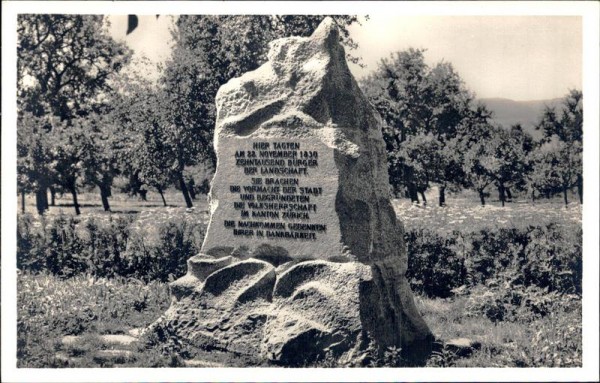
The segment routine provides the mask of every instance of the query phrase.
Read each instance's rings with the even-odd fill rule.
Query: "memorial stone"
[[[216,100],[218,110],[214,141],[218,162],[210,193],[210,221],[201,253],[188,260],[188,274],[171,285],[173,302],[167,313],[153,325],[154,329],[167,325],[182,339],[200,348],[223,350],[256,357],[289,366],[311,363],[328,355],[339,361],[359,361],[371,351],[380,356],[390,347],[400,348],[407,364],[419,364],[430,350],[433,337],[415,307],[406,276],[407,259],[402,226],[398,221],[390,201],[386,157],[380,120],[358,87],[348,68],[335,21],[327,17],[310,37],[290,37],[272,42],[266,63],[256,70],[231,80],[220,88]]]

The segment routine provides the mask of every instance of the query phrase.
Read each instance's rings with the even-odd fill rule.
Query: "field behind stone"
[[[236,366],[248,363],[233,356],[208,353],[201,355],[172,339],[145,339],[142,343],[131,345],[115,345],[100,341],[100,335],[113,334],[127,335],[132,330],[147,326],[159,317],[169,305],[168,287],[165,282],[151,281],[147,283],[124,277],[104,278],[81,274],[65,279],[43,271],[38,274],[23,272],[18,275],[18,367],[108,367],[112,366],[155,367],[162,366],[181,367],[197,365],[212,366]],[[435,351],[428,362],[428,366],[502,367],[581,366],[581,297],[575,292],[561,292],[534,287],[519,289],[519,296],[512,295],[507,299],[505,292],[514,290],[505,279],[494,277],[471,286],[455,288],[449,297],[441,298],[417,292],[415,297],[417,306],[436,337],[445,340],[465,338],[477,346],[462,353],[446,348]],[[469,233],[482,231],[497,232],[503,229],[524,229],[552,224],[561,227],[562,232],[577,234],[577,229],[581,227],[581,206],[575,201],[565,208],[561,199],[539,201],[535,205],[528,201],[517,201],[502,208],[493,198],[486,207],[481,207],[475,195],[449,196],[446,208],[436,207],[433,199],[427,207],[411,205],[407,200],[395,200],[394,205],[407,230],[429,230],[443,237],[451,232]],[[189,221],[200,226],[206,224],[208,215],[205,197],[200,195],[193,209],[186,209],[179,193],[174,191],[167,194],[168,207],[163,207],[159,196],[149,193],[147,203],[121,194],[111,198],[112,213],[103,212],[97,195],[84,193],[80,199],[83,214],[75,220],[77,227],[90,220],[107,224],[117,217],[128,217],[133,232],[140,233],[148,243],[161,240],[159,228],[169,222]],[[59,199],[56,207],[51,207],[46,222],[61,214],[71,216],[73,212],[68,199]],[[127,357],[111,358],[101,357],[98,351],[116,349],[126,352]],[[27,212],[35,226],[45,225],[34,213],[33,199],[28,199]],[[77,335],[86,341],[76,346],[65,341],[65,335]]]

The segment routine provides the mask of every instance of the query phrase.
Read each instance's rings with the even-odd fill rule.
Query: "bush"
[[[147,281],[155,280],[165,282],[184,275],[187,269],[187,259],[199,252],[201,241],[197,241],[197,237],[204,237],[204,227],[186,223],[184,220],[177,222],[167,222],[159,227],[157,243],[149,246],[143,236],[135,236],[132,240],[128,249],[128,273],[137,278]]]
[[[456,235],[445,238],[434,232],[420,229],[406,233],[406,239],[409,251],[409,266],[406,275],[413,289],[428,296],[445,298],[452,295],[452,290],[466,283],[466,269],[464,263],[464,258],[457,255],[456,247],[458,236]]]
[[[45,258],[42,253],[43,253],[43,243],[42,234],[34,228],[34,223],[31,215],[18,216],[17,225],[17,245],[16,254],[17,268],[20,270],[30,270],[37,273],[45,269]]]
[[[126,249],[128,240],[130,236],[129,227],[131,223],[131,219],[120,218],[114,219],[111,218],[107,225],[101,225],[94,220],[90,220],[85,224],[84,229],[86,251],[84,252],[87,262],[87,268],[79,271],[82,272],[87,272],[98,277],[103,277],[128,276],[126,269]]]
[[[452,290],[464,286],[488,285],[493,286],[506,283],[509,288],[534,286],[552,292],[575,294],[581,294],[582,284],[582,232],[580,227],[558,225],[554,223],[548,223],[543,226],[518,228],[484,229],[469,233],[453,232],[444,237],[437,233],[426,229],[419,229],[405,233],[409,256],[407,275],[412,287],[415,291],[431,297],[448,297],[452,295]]]
[[[59,215],[49,221],[43,221],[37,226],[33,225],[33,220],[29,215],[18,216],[17,235],[17,268],[34,273],[47,272],[53,275],[68,278],[82,274],[88,274],[98,277],[123,277],[140,279],[148,282],[154,280],[166,282],[186,273],[186,260],[199,251],[201,241],[204,235],[204,225],[180,220],[162,222],[157,229],[157,238],[150,240],[145,235],[132,229],[133,218],[112,218],[103,224],[92,219],[80,224],[75,218]]]
[[[552,292],[575,294],[582,294],[582,227],[546,223],[541,226],[530,226],[519,228],[486,228],[466,233],[455,231],[444,235],[422,227],[405,233],[409,256],[407,277],[414,291],[433,297],[450,298],[459,287],[506,285],[510,289],[533,286]],[[131,277],[147,281],[156,280],[166,282],[186,273],[186,261],[200,250],[205,231],[204,223],[188,221],[179,217],[159,222],[155,235],[148,235],[133,229],[134,220],[130,218],[112,218],[105,222],[90,220],[80,224],[75,218],[61,215],[36,225],[30,215],[18,216],[17,233],[17,265],[19,269],[37,273],[44,271],[66,278],[85,273],[100,277]]]

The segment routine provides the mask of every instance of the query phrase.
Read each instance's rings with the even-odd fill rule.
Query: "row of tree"
[[[173,185],[179,189],[188,207],[193,207],[194,188],[184,174],[187,168],[201,164],[210,168],[216,162],[212,142],[216,113],[214,100],[219,87],[230,79],[256,68],[265,62],[269,42],[280,37],[311,34],[325,16],[179,16],[172,32],[174,44],[171,58],[161,67],[157,81],[150,81],[136,69],[144,66],[133,62],[131,50],[109,37],[105,18],[98,16],[63,15],[20,15],[18,21],[18,186],[23,202],[26,193],[35,193],[37,210],[42,214],[53,201],[56,192],[69,192],[72,196],[75,209],[79,215],[78,190],[84,186],[98,187],[104,210],[110,210],[109,199],[116,177],[126,178],[131,193],[141,192],[141,184],[154,189],[161,195],[165,206],[164,190]],[[582,124],[581,91],[570,91],[561,110],[548,108],[538,123],[545,137],[537,142],[517,125],[507,130],[492,123],[490,111],[477,103],[450,63],[442,62],[430,67],[425,64],[423,50],[410,49],[383,60],[373,74],[361,83],[363,89],[384,120],[383,133],[388,152],[390,182],[396,193],[405,193],[415,202],[434,184],[440,187],[440,205],[445,205],[445,191],[471,187],[478,192],[483,204],[490,187],[496,186],[503,204],[513,191],[530,190],[532,196],[550,196],[562,190],[567,203],[567,191],[576,186],[582,197],[581,156]],[[342,41],[350,53],[356,46],[346,27],[359,21],[354,16],[333,16],[341,31]],[[347,59],[360,64],[360,59],[349,54]]]
[[[361,83],[363,89],[384,120],[383,135],[387,146],[390,183],[398,195],[404,193],[415,202],[419,202],[419,193],[426,204],[425,191],[435,184],[439,189],[439,206],[446,205],[446,189],[455,190],[469,188],[478,192],[482,206],[492,187],[497,188],[502,205],[512,199],[512,192],[528,192],[533,199],[542,196],[549,197],[561,192],[567,205],[569,191],[576,187],[581,202],[583,198],[582,157],[582,129],[583,123],[582,92],[573,89],[566,95],[560,108],[547,106],[535,127],[543,132],[543,137],[537,141],[519,125],[505,128],[494,123],[491,112],[482,104],[476,102],[450,63],[441,62],[431,67],[424,62],[424,50],[409,49],[382,60],[376,70]]]
[[[134,193],[139,192],[141,184],[154,188],[161,196],[165,205],[164,190],[174,184],[181,192],[188,208],[193,206],[193,190],[184,175],[185,168],[201,164],[210,167],[215,163],[212,141],[216,113],[214,100],[219,87],[230,79],[256,68],[266,61],[269,42],[276,38],[294,35],[310,35],[325,16],[179,16],[172,32],[174,46],[171,58],[160,69],[158,82],[149,81],[136,69],[143,66],[132,62],[132,52],[109,36],[106,19],[100,16],[60,15],[19,15],[18,22],[18,186],[24,204],[25,193],[35,193],[37,210],[42,214],[53,201],[56,191],[71,193],[76,213],[81,213],[76,194],[82,186],[97,186],[105,210],[110,210],[109,199],[115,178],[122,175],[129,180],[128,188]],[[341,30],[342,41],[350,50],[356,47],[346,28],[358,20],[353,16],[333,16]],[[349,60],[358,62],[358,58],[348,55]],[[48,191],[52,201],[48,204]]]

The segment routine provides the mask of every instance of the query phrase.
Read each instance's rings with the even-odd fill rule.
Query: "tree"
[[[518,191],[523,191],[530,188],[529,181],[530,183],[534,163],[531,154],[536,146],[535,140],[533,138],[529,133],[525,132],[521,124],[516,124],[511,126],[508,132],[509,136],[516,148],[516,155],[515,160],[518,160],[517,165],[522,166],[522,174],[516,174],[514,185],[507,184],[504,190],[508,199],[508,202],[512,202],[512,195],[511,191],[513,187]]]
[[[119,151],[122,150],[122,141],[121,132],[117,127],[112,120],[112,114],[106,112],[101,114],[91,114],[84,118],[79,118],[86,122],[85,130],[87,134],[86,140],[87,150],[82,153],[82,157],[84,172],[84,182],[98,187],[100,191],[101,199],[104,211],[110,211],[110,207],[108,198],[112,196],[112,186],[114,178],[119,174]]]
[[[129,60],[131,54],[124,44],[118,43],[110,37],[102,16],[30,14],[18,16],[18,102],[21,109],[29,111],[38,116],[45,114],[57,115],[62,120],[69,120],[77,116],[85,115],[97,102],[96,97],[100,92],[109,90],[108,81],[112,75],[118,73]]]
[[[173,147],[169,147],[169,142],[167,138],[168,131],[155,121],[143,127],[140,137],[142,139],[135,147],[133,154],[136,159],[134,163],[135,168],[139,171],[139,178],[146,184],[156,189],[160,195],[164,206],[168,206],[164,196],[164,191],[176,176],[173,168],[177,169],[177,165],[173,163],[175,158],[174,154]]]
[[[460,185],[462,168],[453,153],[452,140],[456,137],[459,126],[478,114],[473,102],[474,96],[466,89],[460,77],[449,62],[441,62],[430,68],[425,62],[424,55],[425,49],[411,49],[395,53],[388,59],[381,60],[378,67],[361,85],[366,94],[384,120],[383,135],[388,153],[388,170],[391,183],[396,191],[405,186],[411,199],[418,202],[418,191],[424,197],[423,190],[432,182],[440,184],[440,206],[445,205],[445,189],[450,184]],[[425,155],[425,151],[433,150],[438,152]]]
[[[568,205],[568,191],[575,186],[579,186],[579,182],[582,172],[582,145],[577,141],[568,143],[560,139],[559,135],[553,135],[541,145],[534,155],[536,161],[534,175],[535,185],[539,191],[545,194],[553,194],[557,191],[562,192],[565,205]],[[580,193],[580,203],[582,197]]]
[[[91,149],[92,146],[89,140],[86,123],[83,118],[77,120],[77,124],[69,126],[65,123],[55,122],[47,138],[50,143],[52,160],[50,165],[54,175],[54,180],[65,190],[71,193],[74,207],[77,216],[81,213],[78,199],[77,190],[84,179],[84,166],[86,155]]]
[[[494,127],[487,123],[480,123],[468,127],[464,127],[457,144],[460,152],[463,153],[462,165],[465,176],[465,182],[478,192],[482,206],[485,206],[486,188],[493,183],[495,179],[494,174],[497,166],[497,162],[494,151],[495,140]]]
[[[543,131],[546,139],[556,135],[561,141],[570,143],[575,141],[582,142],[583,132],[583,96],[581,91],[575,89],[569,91],[562,101],[562,110],[557,112],[556,107],[547,106],[544,111],[536,128]]]
[[[490,123],[486,122],[461,127],[456,144],[456,151],[464,154],[462,161],[465,179],[467,186],[472,187],[478,192],[481,204],[485,206],[486,188],[491,185],[495,185],[499,192],[499,199],[504,207],[509,188],[520,190],[525,187],[528,173],[530,169],[530,163],[526,153],[530,146],[531,137],[525,134],[520,127],[515,127],[508,130]]]
[[[425,134],[421,133],[414,136],[409,136],[400,149],[398,155],[402,162],[411,168],[413,172],[417,190],[421,195],[424,204],[427,203],[424,192],[429,188],[430,182],[434,182],[443,178],[443,173],[447,165],[447,158],[442,151],[444,145],[432,134]],[[441,206],[444,203],[440,201]]]
[[[17,79],[17,102],[19,116],[28,113],[36,117],[55,116],[66,124],[62,128],[71,127],[73,121],[94,112],[102,103],[101,94],[112,91],[109,84],[110,78],[119,72],[129,60],[131,54],[124,44],[115,42],[109,35],[102,16],[30,14],[18,16]],[[47,208],[47,190],[53,181],[47,177],[41,177],[32,181],[36,191],[36,202],[39,211]],[[51,152],[64,154],[63,145],[69,145],[72,138],[61,132],[51,139],[56,146]],[[57,159],[53,159],[58,168],[69,168],[72,164],[56,164]],[[31,121],[30,117],[18,118],[18,122]],[[56,138],[65,138],[68,142],[58,142]],[[39,126],[37,132],[43,131],[45,127]],[[70,154],[60,159],[71,159]],[[51,134],[51,128],[44,133]],[[18,125],[19,131],[23,127]]]
[[[570,188],[577,186],[580,203],[583,203],[582,143],[583,133],[583,96],[580,90],[570,90],[563,99],[561,111],[557,111],[555,107],[546,107],[536,127],[544,132],[544,142],[549,143],[539,154],[538,160],[552,165],[553,169],[561,174],[561,187],[566,205],[568,202],[565,187]],[[556,155],[550,156],[548,151],[552,149],[557,150]],[[561,160],[566,162],[561,164],[553,163]],[[571,182],[573,177],[575,181]]]
[[[492,169],[492,175],[499,192],[499,198],[503,207],[505,206],[507,192],[510,193],[510,188],[519,189],[523,189],[526,182],[526,176],[529,169],[529,163],[525,152],[523,142],[524,137],[522,131],[514,130],[508,131],[502,128],[496,130],[494,139],[492,141],[494,156],[496,160]]]
[[[47,132],[51,130],[51,120],[47,116],[37,117],[30,112],[25,112],[18,115],[17,146],[17,184],[18,190],[21,195],[21,210],[25,213],[25,194],[29,192],[36,192],[36,206],[39,214],[42,214],[48,207],[47,195],[45,189],[41,185],[47,185],[51,182],[52,176],[52,172],[49,166],[52,158],[49,143],[47,139]]]

